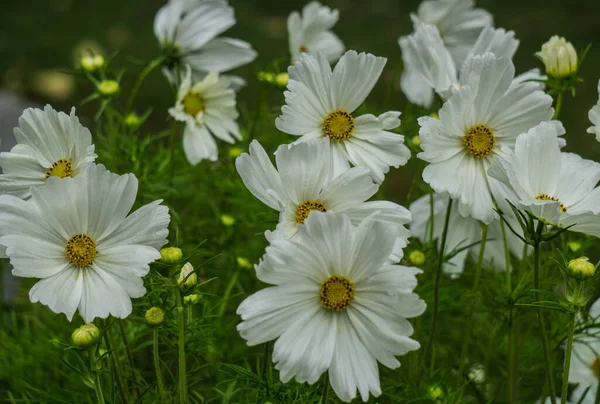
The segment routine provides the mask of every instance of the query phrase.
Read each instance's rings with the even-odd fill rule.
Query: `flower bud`
[[[115,94],[119,91],[120,87],[118,82],[114,80],[103,80],[98,84],[97,88],[100,93],[101,94],[105,96],[111,96]]]
[[[411,264],[418,266],[422,265],[425,261],[425,257],[424,253],[419,250],[413,250],[409,255],[409,260]]]
[[[220,218],[221,222],[226,226],[231,226],[235,224],[235,218],[230,215],[224,214],[220,216]]]
[[[156,327],[161,325],[164,321],[165,317],[165,311],[161,307],[155,306],[147,310],[145,314],[145,319],[147,324],[152,327]]]
[[[410,140],[412,140],[412,144],[417,147],[419,147],[421,144],[422,143],[420,137],[417,135],[416,135]]]
[[[184,296],[183,301],[184,299],[184,303],[189,304],[196,304],[200,301],[202,296],[199,294],[189,294],[191,295]]]
[[[576,252],[580,250],[582,246],[581,242],[577,241],[569,241],[567,244],[568,248],[573,252]]]
[[[131,128],[135,128],[139,126],[141,123],[141,119],[136,113],[132,112],[125,117],[124,121],[125,125]]]
[[[270,72],[260,71],[258,74],[258,80],[261,81],[265,82],[272,83],[275,81],[275,76]]]
[[[250,262],[247,258],[237,256],[236,259],[237,265],[241,268],[251,269],[252,268],[252,264]]]
[[[88,348],[98,343],[100,338],[100,331],[95,325],[90,323],[91,324],[86,324],[78,328],[72,333],[71,338],[74,345],[81,348]]]
[[[541,51],[536,53],[536,54],[544,63],[547,74],[553,78],[559,79],[568,77],[572,75],[577,71],[578,63],[578,57],[574,47],[571,43],[566,41],[564,37],[559,37],[555,35],[551,37],[549,41],[542,45]]]
[[[91,73],[103,67],[104,65],[104,60],[103,56],[99,54],[93,55],[83,55],[80,59],[80,67],[87,71]]]
[[[435,400],[441,398],[443,395],[443,391],[441,387],[436,385],[429,387],[429,398]]]
[[[232,158],[236,158],[240,156],[243,152],[244,151],[240,148],[236,147],[232,147],[229,151],[229,157]]]
[[[183,257],[183,253],[181,249],[176,247],[168,247],[160,249],[161,261],[164,263],[170,264],[174,264],[180,261]]]
[[[595,272],[595,265],[590,262],[588,257],[581,257],[576,259],[571,260],[568,264],[568,268],[572,275],[576,277],[580,277],[585,278],[593,276]]]
[[[284,72],[285,73],[279,73],[275,78],[275,82],[278,86],[282,87],[286,87],[288,85],[289,79],[289,74]]]
[[[196,273],[191,273],[195,270],[191,263],[187,262],[182,268],[178,280],[178,285],[185,287],[190,287],[194,286],[197,282],[198,278]]]

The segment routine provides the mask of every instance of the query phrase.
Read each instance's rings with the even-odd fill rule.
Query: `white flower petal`
[[[70,321],[78,307],[83,293],[83,279],[85,275],[82,270],[70,265],[58,273],[50,277],[42,279],[33,286],[29,292],[30,299],[33,303],[39,302],[47,306],[55,313],[64,313]]]
[[[195,165],[205,159],[212,161],[217,161],[218,157],[218,150],[216,142],[205,126],[201,125],[186,125],[184,132],[183,138],[184,152],[190,164]]]

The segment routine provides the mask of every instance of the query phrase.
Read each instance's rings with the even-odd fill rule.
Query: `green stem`
[[[434,211],[434,196],[433,192],[429,194],[429,201],[430,217],[429,226],[430,224],[429,231],[429,242],[432,243],[434,239],[434,226],[435,222]]]
[[[129,344],[127,339],[126,332],[123,319],[118,320],[120,335],[122,340],[124,345],[125,345],[128,362],[131,370],[132,379],[136,381],[136,369],[130,344]],[[139,393],[136,386],[135,388],[136,393],[139,397]]]
[[[442,236],[439,258],[435,273],[434,285],[433,308],[432,322],[431,329],[425,353],[426,357],[430,352],[431,356],[431,362],[430,365],[432,370],[434,366],[434,354],[433,345],[435,337],[439,306],[439,293],[441,274],[444,261],[444,257],[446,244],[449,221],[453,200],[449,198],[445,217],[445,221]]]
[[[186,362],[185,351],[185,314],[183,304],[181,291],[179,287],[176,287],[177,309],[179,313],[178,330],[178,351],[179,373],[179,384],[180,404],[188,404]]]
[[[503,243],[505,255],[505,262],[506,282],[507,294],[510,306],[508,316],[508,331],[507,335],[508,347],[508,400],[509,404],[516,404],[516,392],[517,388],[516,383],[517,380],[515,371],[516,351],[516,334],[514,325],[515,308],[512,301],[512,281],[511,276],[510,253],[504,220],[500,221],[503,239]]]
[[[550,396],[552,404],[556,404],[556,393],[552,369],[549,343],[547,335],[543,310],[541,307],[538,307],[537,314],[539,326],[541,330],[545,364],[546,377]],[[534,288],[536,289],[535,296],[536,303],[541,301],[540,294],[537,290],[540,290],[539,272],[540,268],[540,249],[539,242],[534,243]]]
[[[564,92],[563,90],[560,90],[557,96],[555,109],[554,118],[554,119],[558,119],[559,115],[561,110]]]
[[[568,391],[570,365],[572,352],[575,324],[576,312],[572,313],[569,324],[567,347],[566,353],[563,373],[562,378],[562,385],[561,404],[566,404]]]
[[[233,288],[236,284],[238,280],[239,275],[239,271],[236,271],[230,279],[230,280],[223,295],[222,301],[218,313],[218,317],[222,317],[226,311],[227,303],[231,294]]]
[[[164,62],[164,57],[159,58],[151,61],[144,69],[138,78],[127,101],[125,112],[127,113],[131,111],[131,108],[139,90],[141,86],[147,77],[153,70],[159,66]]]
[[[118,356],[118,352],[113,349],[114,345],[110,336],[108,322],[104,322],[105,330],[106,330],[104,336],[107,349],[110,353],[109,355],[112,367],[114,372],[116,385],[120,396],[123,403],[129,403],[130,401],[123,380],[121,373],[121,368],[120,364],[117,364]]]
[[[482,237],[476,270],[471,292],[474,297],[474,301],[469,306],[469,313],[467,319],[467,325],[464,330],[463,341],[459,366],[459,370],[457,374],[456,384],[457,388],[461,384],[465,369],[469,345],[472,334],[474,315],[474,309],[477,304],[479,286],[482,270],[485,249],[487,241],[488,226],[482,223]]]
[[[600,383],[598,383],[598,386],[596,390],[596,395],[594,404],[600,404]]]
[[[157,327],[153,331],[153,354],[154,364],[156,375],[158,388],[162,403],[166,403],[169,401],[167,397],[161,370],[160,366],[159,347],[159,331]]]
[[[267,374],[269,367],[269,360],[270,342],[266,342],[265,345],[264,355],[263,362],[262,375],[265,383],[266,389],[266,395],[268,399],[270,394],[269,391],[269,385],[268,381]]]
[[[322,397],[321,404],[327,404],[328,392],[329,386],[328,373],[326,372],[324,373],[323,384]]]
[[[90,368],[93,375],[94,384],[94,388],[97,398],[98,404],[103,404],[105,403],[101,386],[100,381],[100,369],[97,364],[96,350],[95,352],[96,346],[90,348],[88,352],[90,360]]]

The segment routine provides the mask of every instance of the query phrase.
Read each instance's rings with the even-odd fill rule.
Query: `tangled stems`
[[[574,333],[576,313],[572,312],[569,324],[568,337],[567,347],[564,366],[563,375],[562,377],[563,381],[562,385],[561,404],[566,404],[567,400],[568,390],[570,365],[572,352]]]
[[[90,361],[90,368],[93,375],[93,382],[94,388],[96,395],[98,404],[105,404],[102,390],[100,382],[100,370],[97,366],[96,347],[92,347],[88,350]]]
[[[439,258],[435,273],[433,307],[433,312],[431,330],[425,352],[426,357],[430,351],[431,353],[431,360],[430,365],[432,370],[434,366],[434,350],[432,349],[435,336],[439,305],[439,290],[442,267],[444,262],[444,258],[449,221],[453,201],[450,197],[448,204],[445,217],[445,221],[443,231]]]
[[[159,346],[158,334],[159,332],[157,327],[153,331],[153,353],[154,365],[157,379],[157,383],[160,397],[161,397],[161,402],[165,403],[168,402],[161,371],[160,367]]]
[[[184,404],[188,403],[187,388],[186,360],[185,355],[185,314],[183,304],[182,294],[180,288],[176,286],[177,310],[179,315],[178,328],[178,351],[179,373],[179,387],[180,403]]]

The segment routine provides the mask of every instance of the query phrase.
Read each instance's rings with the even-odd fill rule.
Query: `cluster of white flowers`
[[[104,166],[93,164],[96,157],[89,130],[81,125],[73,110],[69,116],[46,105],[45,110],[33,109],[25,110],[14,133],[18,143],[11,151],[0,153],[0,166],[4,172],[0,177],[0,249],[11,260],[14,275],[41,279],[29,291],[31,302],[41,302],[57,313],[64,313],[70,321],[77,310],[87,323],[98,317],[127,317],[132,311],[131,299],[145,295],[142,277],[149,272],[149,264],[160,257],[158,249],[166,243],[170,218],[167,208],[155,201],[129,214],[136,198],[138,183],[134,174],[118,175],[107,171]]]

